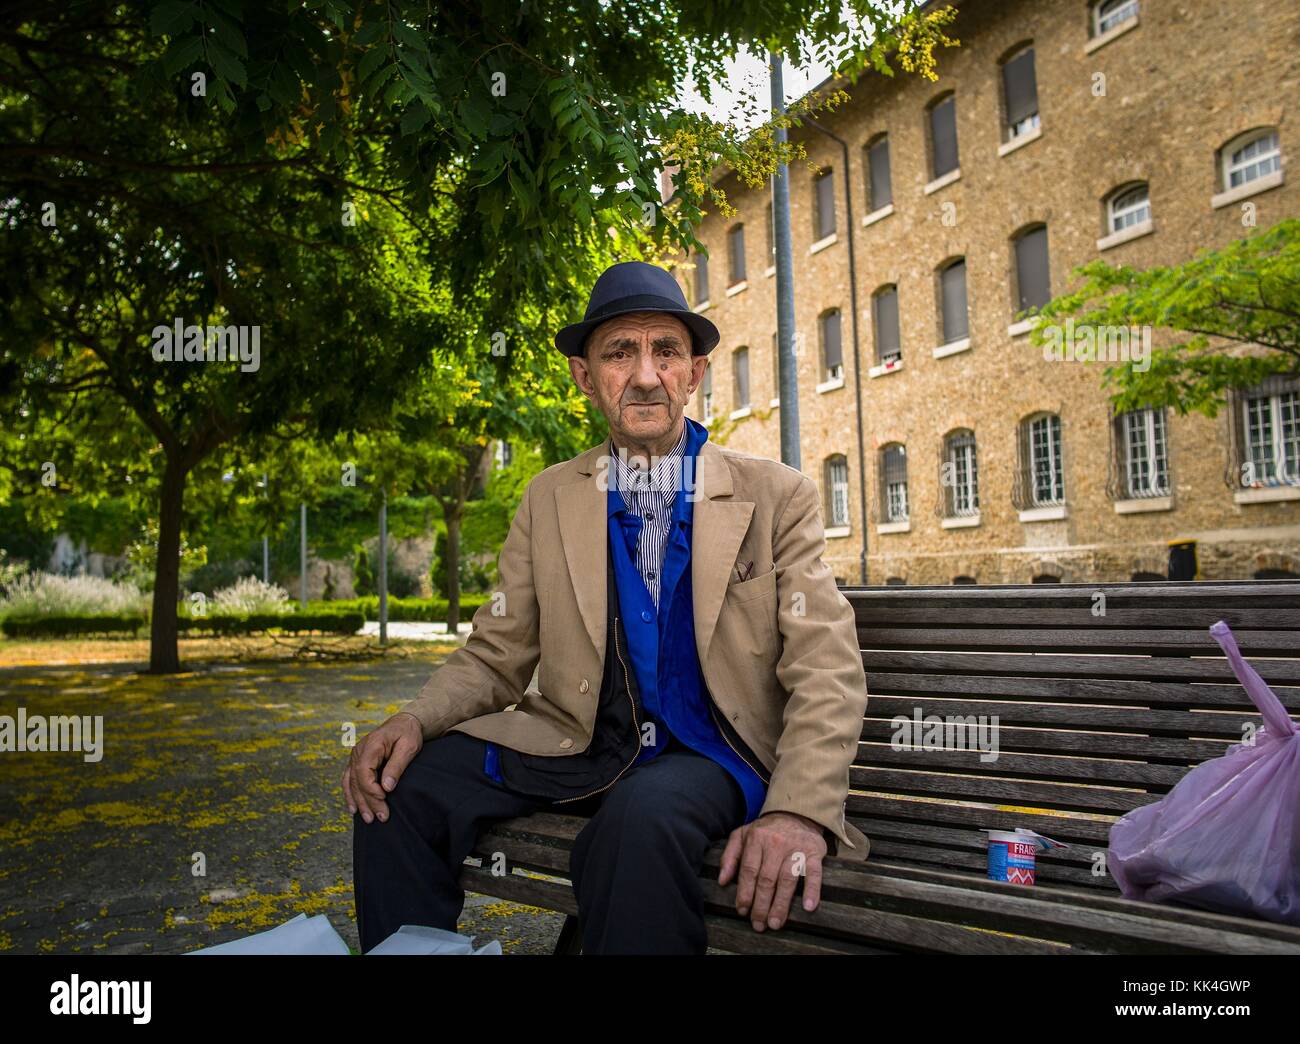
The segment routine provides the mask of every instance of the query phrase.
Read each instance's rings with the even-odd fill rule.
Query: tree
[[[856,20],[843,24],[838,2],[581,4],[560,11],[496,0],[475,4],[328,0],[289,7],[224,0],[85,1],[11,12],[0,45],[0,264],[0,397],[33,437],[0,485],[30,497],[44,438],[87,448],[60,472],[89,493],[122,494],[127,480],[94,439],[103,434],[131,445],[125,458],[156,505],[159,532],[150,664],[153,671],[178,670],[175,605],[187,481],[211,467],[219,452],[284,435],[324,439],[386,423],[397,389],[419,380],[431,362],[430,345],[482,346],[506,332],[515,344],[547,345],[558,323],[580,312],[591,281],[611,256],[699,245],[692,230],[706,201],[726,208],[709,175],[723,161],[755,185],[798,151],[774,149],[770,126],[751,133],[686,112],[669,99],[689,73],[706,98],[736,52],[775,49],[798,61],[810,50],[851,77],[869,66],[888,72],[887,54],[932,77],[932,53],[953,11],[855,0]],[[267,332],[258,368],[160,361],[149,349],[177,318],[182,326]],[[494,366],[492,406],[509,423],[507,376],[528,359],[513,347]],[[665,157],[676,164],[674,205],[663,207],[656,177]],[[476,412],[447,453],[453,462],[482,437]]]
[[[1215,250],[1205,250],[1181,264],[1140,270],[1096,260],[1076,269],[1073,276],[1086,280],[1078,290],[1056,298],[1038,312],[1042,321],[1034,329],[1031,342],[1040,348],[1056,336],[1051,328],[1072,318],[1075,328],[1161,328],[1179,335],[1172,343],[1151,350],[1149,360],[1133,359],[1105,370],[1105,384],[1116,389],[1111,400],[1120,412],[1150,406],[1215,416],[1228,388],[1254,385],[1270,374],[1300,370],[1300,219],[1287,219],[1264,231],[1255,232]]]
[[[151,671],[178,670],[175,615],[186,481],[225,444],[259,441],[277,430],[329,434],[387,411],[393,385],[425,367],[432,329],[421,271],[401,241],[406,224],[387,208],[375,208],[366,237],[352,234],[339,221],[336,195],[282,150],[264,150],[253,160],[240,136],[204,103],[181,95],[142,58],[148,43],[128,25],[103,36],[97,54],[66,48],[51,39],[0,47],[0,218],[6,227],[0,258],[5,276],[0,298],[0,395],[26,441],[12,469],[16,494],[41,492],[30,480],[52,460],[62,481],[107,495],[137,492],[155,499],[159,536],[151,627]],[[31,80],[28,92],[13,88],[19,71]],[[51,445],[65,454],[54,462]]]

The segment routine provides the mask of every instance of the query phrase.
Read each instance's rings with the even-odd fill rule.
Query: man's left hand
[[[799,876],[805,876],[803,909],[811,913],[819,904],[823,857],[829,851],[821,826],[807,817],[787,812],[770,812],[732,831],[722,857],[719,884],[725,886],[739,870],[736,909],[741,916],[749,915],[754,929],[761,932],[766,927],[780,929],[786,921]]]

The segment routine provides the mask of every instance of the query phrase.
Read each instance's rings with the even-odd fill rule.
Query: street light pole
[[[379,517],[379,640],[381,645],[385,645],[387,641],[388,606],[387,549],[388,537],[386,507],[386,489],[383,489]]]
[[[300,506],[300,604],[301,608],[305,613],[307,606],[307,505],[303,501]]]
[[[263,574],[263,580],[265,584],[269,584],[269,538],[265,531],[262,540]],[[264,496],[269,496],[269,490],[267,482],[267,473],[264,472],[262,478],[262,485],[264,492]]]
[[[773,180],[773,214],[776,279],[781,461],[789,466],[801,470],[799,410],[797,365],[795,354],[795,325],[793,261],[789,195],[788,166],[783,162],[778,164]],[[769,52],[771,104],[773,116],[785,111],[781,56]],[[780,145],[788,141],[785,127],[776,127],[774,140]]]

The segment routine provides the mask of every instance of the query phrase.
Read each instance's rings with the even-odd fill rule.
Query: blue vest
[[[656,726],[653,744],[644,736],[639,762],[662,752],[670,737],[721,764],[736,780],[746,797],[746,823],[757,817],[767,794],[761,763],[727,725],[727,739],[718,725],[723,716],[715,707],[702,674],[695,637],[691,573],[691,531],[694,505],[687,490],[677,491],[663,561],[658,612],[633,559],[644,520],[628,510],[620,491],[610,488],[607,501],[610,548],[631,658],[645,712]],[[707,440],[707,429],[687,417],[688,432],[683,457],[684,485],[694,486],[699,447]]]
[[[739,784],[746,800],[746,824],[758,817],[766,796],[766,771],[713,703],[700,666],[695,639],[690,563],[693,504],[686,490],[677,491],[665,550],[658,611],[633,560],[644,520],[628,509],[620,491],[611,487],[607,496],[608,551],[640,703],[641,747],[636,759],[639,764],[663,751],[671,738],[721,764]],[[707,428],[686,417],[688,429],[683,455],[684,484],[694,485],[698,449],[707,439]],[[502,783],[500,750],[489,742],[485,758],[485,773]],[[539,767],[532,771],[545,771],[546,762],[528,758]]]

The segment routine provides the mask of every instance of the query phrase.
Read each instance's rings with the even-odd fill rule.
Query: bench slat
[[[1111,628],[1081,630],[1020,627],[997,628],[929,627],[906,628],[890,626],[874,626],[859,632],[859,642],[868,648],[888,649],[948,650],[974,648],[996,651],[1037,651],[1074,652],[1081,648],[1102,652],[1124,651],[1132,654],[1175,653],[1184,655],[1195,652],[1211,655],[1219,650],[1207,633],[1196,631],[1147,631],[1140,635]],[[1300,653],[1300,631],[1245,631],[1233,633],[1243,654],[1264,656],[1275,655],[1291,656]]]
[[[1300,619],[1290,619],[1285,610],[1260,608],[1238,609],[1207,606],[1196,608],[1174,607],[1130,607],[1106,602],[1104,615],[1093,615],[1091,601],[1081,601],[1077,606],[1008,608],[1000,604],[955,607],[927,604],[923,606],[854,605],[857,626],[869,635],[876,626],[899,627],[949,626],[961,622],[960,613],[969,611],[974,621],[985,627],[1018,627],[1022,626],[1076,628],[1144,629],[1161,633],[1170,630],[1179,630],[1204,636],[1211,625],[1220,620],[1227,622],[1234,632],[1256,630],[1279,631],[1300,629]]]
[[[1136,653],[1129,656],[1105,655],[1077,655],[1057,653],[992,653],[915,650],[863,649],[862,654],[868,678],[873,671],[919,672],[1009,676],[1141,679],[1168,681],[1236,683],[1227,660],[1221,657],[1150,657]],[[1269,684],[1300,684],[1300,659],[1272,660],[1252,659],[1252,665]]]
[[[883,744],[860,744],[855,764],[867,768],[893,765],[930,771],[948,769],[967,774],[982,774],[1056,782],[1097,783],[1108,785],[1129,785],[1164,791],[1176,784],[1191,766],[1160,765],[1089,758],[1071,758],[1048,755],[1020,754],[1000,748],[995,761],[983,761],[979,750],[939,750],[895,749]]]
[[[868,698],[868,716],[872,719],[888,721],[899,715],[912,720],[915,708],[921,708],[922,717],[931,714],[961,716],[974,715],[999,716],[999,724],[1073,726],[1083,732],[1107,729],[1170,735],[1184,738],[1217,736],[1243,738],[1242,724],[1251,720],[1258,728],[1263,722],[1257,711],[1191,711],[1099,706],[1068,703],[1036,703],[993,700],[929,699],[881,695]]]
[[[1049,753],[1086,751],[1089,756],[1100,757],[1110,755],[1131,760],[1159,763],[1172,763],[1185,766],[1222,755],[1239,737],[1226,737],[1219,739],[1187,739],[1135,734],[1019,727],[1000,724],[1000,748],[1006,752]],[[889,719],[865,719],[861,738],[867,742],[889,744],[896,730]]]
[[[1008,780],[928,772],[854,766],[850,770],[851,786],[855,789],[954,798],[958,797],[1024,806],[1094,812],[1126,812],[1148,803],[1156,796],[1145,792],[1114,789],[1097,786],[1074,786],[1030,780]]]
[[[1254,708],[1240,684],[1176,683],[1105,679],[1041,678],[896,673],[872,671],[866,678],[869,695],[900,695],[912,692],[935,695],[950,694],[1005,697],[1026,696],[1037,702],[1047,701],[1101,703],[1176,704],[1183,708],[1194,707]],[[1300,713],[1300,686],[1274,686],[1275,694],[1289,710]]]

